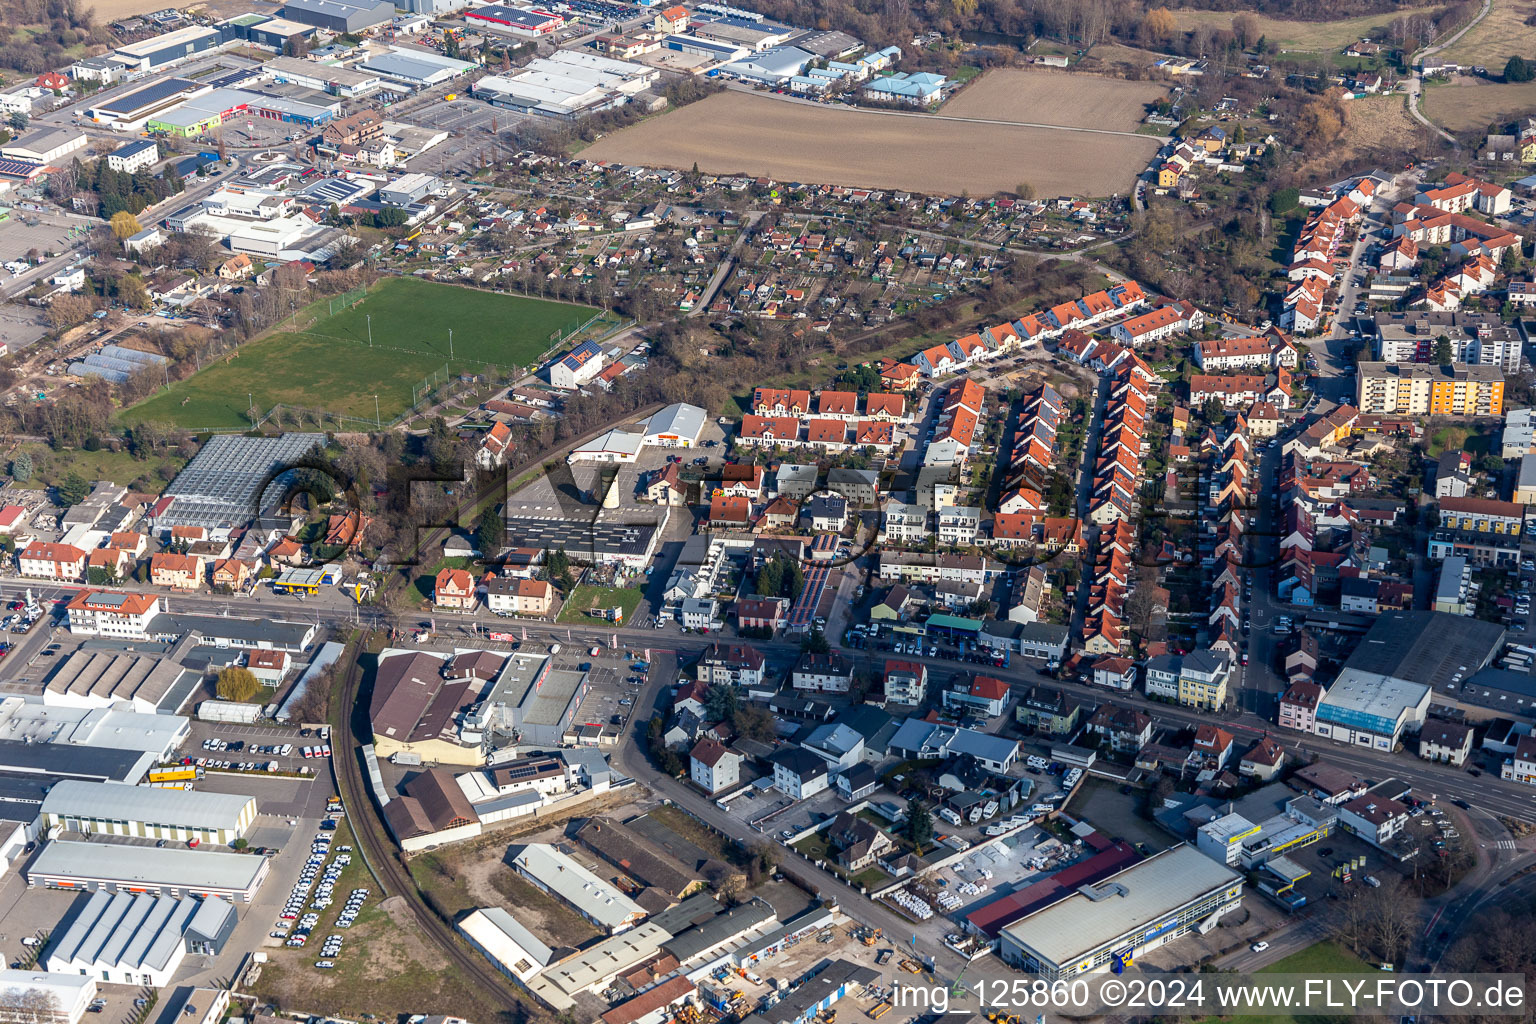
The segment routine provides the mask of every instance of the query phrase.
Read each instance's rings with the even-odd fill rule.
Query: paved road
[[[763,95],[779,101],[849,112],[878,115],[983,124],[1006,127],[1024,127],[1103,135],[1125,136],[1156,141],[1160,146],[1170,141],[1170,136],[1157,136],[1139,132],[1043,123],[956,116],[918,111],[907,111],[868,107],[859,107],[838,103],[828,103],[793,95],[770,93],[739,83],[729,83],[726,88],[738,92]]]
[[[1482,7],[1476,16],[1465,26],[1448,38],[1434,45],[1427,47],[1411,57],[1409,62],[1415,69],[1408,83],[1407,108],[1412,117],[1450,143],[1458,150],[1461,148],[1458,139],[1428,119],[1420,110],[1420,102],[1422,95],[1422,76],[1417,68],[1425,58],[1441,52],[1462,38],[1466,33],[1483,20],[1491,10],[1492,0],[1483,0]]]
[[[720,263],[688,316],[693,317],[701,316],[707,311],[715,296],[735,267],[740,254],[756,225],[763,215],[762,211],[753,211],[747,214],[746,222],[740,226],[739,233],[725,258]]]
[[[1054,686],[1078,697],[1100,701],[1107,699],[1144,710],[1160,723],[1175,727],[1217,723],[1247,743],[1266,733],[1278,738],[1291,750],[1315,753],[1368,779],[1402,778],[1422,794],[1435,794],[1442,800],[1458,796],[1494,813],[1536,822],[1536,788],[1503,781],[1488,773],[1475,777],[1464,770],[1421,760],[1407,754],[1393,754],[1342,745],[1327,739],[1280,730],[1272,721],[1245,710],[1233,714],[1215,715],[1149,700],[1139,694],[1059,681],[1036,670],[1019,658],[1011,668],[993,671],[1019,692],[1033,685]],[[316,598],[301,604],[292,599],[268,596],[257,599],[200,594],[168,597],[171,607],[182,612],[264,616],[341,627],[359,621],[404,626],[426,619],[423,613],[392,615],[344,607],[322,607]],[[520,638],[526,628],[527,643],[535,645],[586,638],[602,640],[611,633],[630,649],[665,648],[690,657],[721,638],[646,628],[556,625],[540,622],[518,623],[512,627]],[[486,628],[508,629],[508,620],[487,614],[454,616],[436,613],[440,638],[467,639]],[[30,587],[41,601],[66,597],[83,588],[75,586],[44,586],[11,577],[0,580],[0,600],[9,600]],[[733,639],[729,641],[753,646],[775,661],[788,662],[799,654],[798,642]],[[968,664],[923,656],[905,656],[928,665],[931,673],[944,676],[966,670]],[[884,658],[882,652],[859,652],[859,659]],[[5,658],[0,664],[0,676],[14,674]],[[481,637],[476,642],[499,648]]]
[[[684,782],[653,769],[644,748],[645,723],[663,690],[677,678],[677,653],[672,651],[653,650],[648,681],[636,698],[636,708],[646,710],[635,715],[636,728],[629,730],[611,757],[620,770],[686,810],[720,832],[749,846],[764,842],[779,843],[772,833],[765,834],[727,813]],[[838,877],[787,851],[783,859],[788,869],[818,888],[823,898],[836,898],[844,914],[867,927],[880,928],[886,937],[900,937],[916,931],[916,925],[884,906],[867,899]],[[963,969],[963,959],[937,943],[922,950],[933,957],[936,972],[949,978]]]
[[[1127,275],[1099,263],[1087,254],[1099,248],[1122,243],[1128,236],[1121,236],[1101,241],[1070,252],[1059,252],[1035,249],[1014,245],[997,245],[995,250],[1040,258],[1082,263],[1105,275],[1112,283],[1122,283],[1131,279]],[[985,249],[987,244],[976,239],[913,228],[902,225],[885,223],[880,225],[915,236],[958,243]]]

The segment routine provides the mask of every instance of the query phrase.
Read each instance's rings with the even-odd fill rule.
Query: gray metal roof
[[[1069,964],[1121,937],[1136,934],[1171,913],[1213,891],[1241,883],[1241,876],[1188,845],[1180,845],[1113,875],[1096,886],[1101,892],[1117,884],[1122,890],[1095,901],[1080,891],[1042,910],[1011,923],[1001,933],[1055,965]]]
[[[694,927],[685,930],[663,943],[663,949],[672,954],[681,963],[686,963],[695,957],[706,953],[735,937],[777,921],[777,914],[771,905],[760,899],[754,899],[746,903],[726,909]]]
[[[1504,637],[1504,628],[1499,624],[1457,615],[1425,611],[1388,611],[1378,618],[1346,661],[1344,667],[1439,687],[1459,676],[1463,681],[1489,663]]]
[[[49,953],[48,961],[77,965],[85,964],[96,965],[98,969],[164,970],[184,947],[186,931],[202,910],[204,901],[97,890]],[[220,904],[231,914],[234,909],[216,897],[207,902]]]
[[[56,841],[46,843],[26,871],[47,876],[65,876],[112,882],[133,886],[221,890],[247,890],[254,885],[265,864],[265,858],[244,854],[168,847],[133,846],[98,842]]]
[[[207,615],[162,613],[151,620],[147,628],[151,636],[182,635],[195,632],[209,642],[226,640],[238,646],[269,646],[275,649],[294,651],[303,650],[316,628],[313,623]]]
[[[232,830],[239,828],[239,819],[255,798],[246,795],[142,787],[113,782],[92,782],[66,779],[56,784],[44,799],[42,810],[46,814],[96,819],[142,822],[177,827]]]
[[[634,915],[643,915],[643,909],[617,889],[550,845],[534,843],[523,846],[513,860],[517,869],[603,927],[611,929],[620,926]]]
[[[676,434],[682,437],[696,439],[704,424],[706,413],[702,408],[684,403],[675,403],[664,408],[651,416],[646,425],[646,434],[651,435],[663,433]]]

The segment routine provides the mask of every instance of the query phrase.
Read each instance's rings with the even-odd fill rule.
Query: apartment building
[[[1391,414],[1456,417],[1501,416],[1503,411],[1504,374],[1498,367],[1457,363],[1447,366],[1376,362],[1360,362],[1358,369],[1356,405],[1361,413],[1369,415]]]

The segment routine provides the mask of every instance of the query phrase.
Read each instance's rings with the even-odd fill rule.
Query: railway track
[[[465,949],[451,927],[426,902],[387,836],[381,810],[376,804],[362,770],[358,740],[353,728],[353,715],[363,674],[359,659],[354,657],[341,686],[341,702],[334,715],[333,740],[336,750],[337,780],[354,834],[389,895],[401,895],[423,933],[459,969],[473,989],[472,996],[486,1006],[517,1020],[532,1021],[548,1019],[542,1008],[518,990],[482,958]],[[428,1012],[441,1012],[441,1008],[433,1007]]]

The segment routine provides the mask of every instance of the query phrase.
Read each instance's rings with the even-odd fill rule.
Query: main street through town
[[[649,649],[654,658],[671,651],[684,664],[717,641],[757,647],[774,664],[787,665],[801,652],[799,642],[728,638],[649,628],[551,624],[539,621],[510,621],[492,614],[420,613],[398,616],[366,607],[358,607],[338,591],[303,601],[281,596],[168,595],[158,590],[170,609],[185,613],[262,617],[312,623],[339,630],[358,627],[407,629],[430,620],[436,623],[439,642],[504,650],[512,644],[488,639],[489,630],[513,632],[516,644],[536,646],[565,642],[615,644],[638,653]],[[1343,745],[1322,738],[1279,730],[1272,719],[1247,708],[1214,714],[1152,700],[1139,693],[1064,682],[1017,661],[1010,668],[988,670],[1008,682],[1016,694],[1036,684],[1055,687],[1086,700],[1106,700],[1142,710],[1165,728],[1190,728],[1213,723],[1233,732],[1240,742],[1268,734],[1283,742],[1288,749],[1324,758],[1371,780],[1399,777],[1421,794],[1443,800],[1460,798],[1492,813],[1536,822],[1536,789],[1452,766],[1421,760],[1408,753],[1393,754]],[[30,590],[42,602],[65,600],[80,588],[30,585],[11,577],[0,581],[0,599],[8,601]],[[0,683],[37,658],[48,630],[38,629],[0,667]],[[921,655],[902,655],[904,660],[924,662],[935,680],[943,683],[951,673],[968,671],[966,663]],[[674,798],[692,808],[714,806],[691,790],[680,789]],[[658,671],[636,708],[651,708],[664,676]],[[646,714],[636,714],[637,728],[643,728]],[[869,652],[854,652],[854,656],[866,660]],[[1263,594],[1256,580],[1255,599]]]

